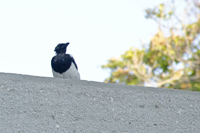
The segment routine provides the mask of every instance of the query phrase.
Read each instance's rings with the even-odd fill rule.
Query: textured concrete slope
[[[156,88],[151,88],[135,86],[130,86],[92,82],[86,81],[67,80],[61,79],[29,76],[13,74],[0,73],[0,133],[67,133],[78,132],[93,133],[135,133],[139,132],[146,133],[186,133],[200,133],[200,92],[194,92]]]

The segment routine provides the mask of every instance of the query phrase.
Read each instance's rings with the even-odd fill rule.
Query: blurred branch
[[[200,81],[200,76],[193,76],[191,77],[184,77],[180,79],[176,82],[177,83],[173,85],[178,86],[180,84],[185,83],[198,82]]]
[[[176,80],[179,80],[179,77],[174,77],[164,80],[158,82],[157,85],[159,87],[161,87],[165,84],[171,83]]]

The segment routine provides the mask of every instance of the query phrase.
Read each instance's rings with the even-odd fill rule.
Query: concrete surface
[[[136,86],[132,86],[109,84],[87,81],[81,81],[61,79],[56,78],[38,77],[24,75],[0,73],[0,133],[83,133],[187,133],[200,133],[200,92],[195,92],[155,88],[151,88]]]

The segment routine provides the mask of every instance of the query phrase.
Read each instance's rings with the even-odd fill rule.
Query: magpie
[[[55,50],[56,54],[52,59],[51,62],[52,72],[54,77],[63,78],[75,79],[79,79],[80,81],[80,74],[79,74],[77,65],[72,55],[68,54],[66,54],[67,48],[67,47],[70,43],[68,42],[66,43],[60,43],[56,46],[54,52]]]

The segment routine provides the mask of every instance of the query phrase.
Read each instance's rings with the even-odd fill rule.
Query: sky
[[[148,42],[158,29],[156,23],[151,20],[146,19],[144,10],[155,6],[163,2],[165,0],[142,0],[138,1],[130,0],[31,0],[0,0],[0,62],[0,72],[14,73],[47,77],[52,77],[51,64],[51,58],[55,55],[54,48],[59,43],[71,42],[66,52],[70,54],[75,58],[82,80],[85,80],[103,82],[109,75],[109,71],[102,69],[101,65],[107,64],[107,60],[113,57],[118,57],[131,47],[141,48],[141,40],[144,42]]]

